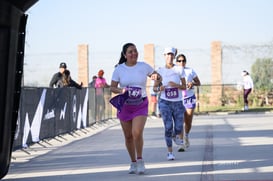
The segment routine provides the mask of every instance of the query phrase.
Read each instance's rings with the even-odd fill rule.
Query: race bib
[[[165,94],[166,98],[171,99],[178,98],[179,94],[178,93],[178,88],[165,88]]]
[[[196,104],[196,99],[193,95],[192,97],[186,98],[184,99],[184,103],[185,105],[189,105]]]
[[[129,97],[126,102],[126,104],[131,105],[137,105],[143,102],[142,96],[142,92],[141,88],[137,87],[129,87],[128,89]]]
[[[192,96],[188,98],[185,98],[183,101],[183,103],[185,107],[185,108],[190,109],[194,109],[196,106],[196,99],[195,95]]]

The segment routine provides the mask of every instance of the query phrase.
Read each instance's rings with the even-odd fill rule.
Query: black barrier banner
[[[88,123],[88,90],[85,88],[81,89],[71,88],[58,88],[54,89],[48,88],[32,88],[28,89],[22,89],[21,96],[20,108],[17,123],[17,127],[14,144],[14,148],[18,148],[20,146],[27,147],[29,143],[34,142],[38,142],[42,139],[52,137],[72,131],[76,129],[85,128]]]
[[[46,89],[26,89],[22,91],[21,90],[21,95],[20,112],[17,123],[18,127],[16,132],[15,143],[19,144],[23,147],[27,147],[27,142],[37,142],[41,139],[39,139],[39,135],[42,117],[43,107],[45,101],[46,93]],[[20,138],[20,140],[17,139]]]
[[[77,129],[84,128],[87,126],[88,120],[88,89],[84,92],[78,89],[75,89],[76,93],[71,95],[73,95],[73,97],[71,97],[71,102],[73,103],[72,108],[73,106],[72,116],[71,114],[72,118],[71,120],[74,122],[72,124],[76,123],[77,124],[73,126],[77,128]],[[79,111],[76,111],[77,110]]]
[[[55,108],[57,106],[58,100],[58,95],[56,92],[59,90],[55,89],[47,89],[46,99],[45,102],[44,106],[42,122],[41,123],[40,136],[42,138],[48,138],[53,137],[56,135],[55,132],[56,127],[55,122],[56,111]]]

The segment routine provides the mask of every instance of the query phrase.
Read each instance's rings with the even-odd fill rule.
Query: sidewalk
[[[66,135],[61,137],[37,144],[23,151],[17,151],[13,153],[13,159],[8,175],[2,180],[17,180],[24,181],[28,180],[37,181],[63,181],[78,180],[129,181],[138,180],[161,181],[169,180],[174,181],[183,180],[187,181],[240,180],[273,180],[273,159],[272,155],[273,145],[273,114],[269,114],[241,113],[243,114],[223,115],[209,115],[195,116],[192,131],[190,136],[191,146],[186,152],[175,152],[176,160],[172,161],[167,161],[166,156],[166,150],[162,120],[149,118],[147,122],[144,134],[144,155],[147,171],[145,175],[134,175],[128,174],[129,162],[129,157],[125,148],[123,135],[118,120],[113,120],[76,132],[72,135]]]

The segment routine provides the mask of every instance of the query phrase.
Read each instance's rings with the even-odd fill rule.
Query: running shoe
[[[248,106],[244,106],[244,110],[247,111],[248,110]]]
[[[135,174],[137,171],[137,162],[131,162],[129,170],[129,174]]]
[[[144,174],[145,170],[145,168],[143,159],[138,159],[137,162],[137,174]]]
[[[158,118],[157,117],[156,113],[154,112],[152,112],[151,117],[154,119]]]
[[[183,144],[181,145],[179,145],[178,150],[178,152],[183,152],[187,149],[185,149],[185,145]]]
[[[175,160],[175,157],[173,153],[171,152],[170,151],[167,155],[167,159],[170,160]]]
[[[187,149],[190,145],[189,138],[187,137],[185,137],[185,146]]]
[[[174,141],[176,145],[183,145],[183,139],[180,139],[178,135],[174,136],[173,137],[173,141]]]

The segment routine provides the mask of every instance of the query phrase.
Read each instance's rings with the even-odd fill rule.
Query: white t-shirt
[[[254,86],[252,78],[248,75],[246,75],[243,77],[244,85],[244,89],[252,89]]]
[[[133,66],[128,66],[124,63],[117,66],[114,71],[112,75],[112,80],[119,83],[121,88],[128,87],[133,88],[137,90],[141,89],[141,95],[142,97],[146,97],[147,96],[146,91],[147,76],[151,75],[154,71],[154,69],[148,64],[144,62],[137,62],[137,64]]]
[[[192,68],[188,67],[184,67],[184,71],[186,76],[186,83],[191,82],[192,82],[195,77],[197,77],[197,74],[196,73]],[[194,86],[192,89],[188,89],[185,91],[185,95],[184,98],[193,96],[195,93]]]
[[[161,91],[160,98],[166,100],[174,102],[177,101],[181,101],[182,99],[182,90],[177,88],[170,87],[168,84],[170,81],[174,82],[178,84],[181,84],[181,78],[185,78],[185,74],[184,69],[176,65],[169,69],[165,67],[162,67],[157,70],[157,71],[162,77],[162,83],[165,88],[165,90],[163,91]]]

